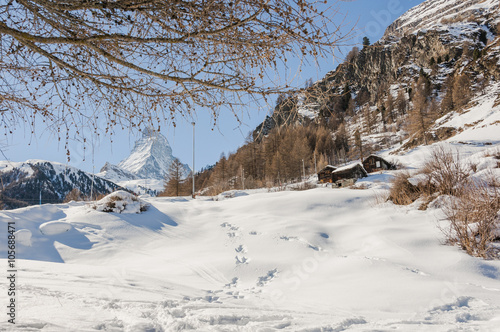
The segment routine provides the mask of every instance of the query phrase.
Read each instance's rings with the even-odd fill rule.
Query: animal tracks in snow
[[[225,222],[220,225],[222,228],[226,228],[228,229],[227,236],[230,238],[235,238],[241,236],[241,234],[239,231],[240,228],[227,222]]]
[[[309,248],[314,250],[315,251],[323,251],[323,249],[319,246],[314,245],[310,243],[306,240],[302,238],[294,236],[280,236],[280,239],[286,241],[296,241],[302,243],[308,247]]]
[[[247,253],[247,249],[245,245],[239,245],[236,249],[235,247],[235,251],[238,253]]]
[[[262,287],[266,285],[278,276],[278,271],[276,267],[275,269],[268,271],[266,275],[264,276],[259,277],[257,282],[257,286]]]
[[[239,264],[249,264],[247,263],[251,260],[250,259],[244,256],[240,255],[236,255],[235,257],[237,266]]]

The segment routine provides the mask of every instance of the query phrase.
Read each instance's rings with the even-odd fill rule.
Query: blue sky
[[[270,111],[268,107],[261,107],[251,105],[246,109],[242,109],[239,115],[242,124],[238,123],[233,114],[221,114],[215,127],[208,110],[200,110],[195,118],[196,152],[195,170],[216,162],[222,153],[227,154],[236,151],[239,146],[243,145],[247,136],[260,123]],[[367,36],[373,42],[377,41],[383,34],[386,27],[407,10],[423,2],[423,0],[343,0],[338,3],[341,13],[336,17],[340,20],[347,14],[346,27],[355,26],[357,36],[350,41],[350,46],[343,50],[336,51],[336,57],[344,59],[346,52],[354,46],[360,45],[363,37]],[[129,155],[136,139],[141,135],[116,129],[116,135],[113,135],[113,142],[107,137],[94,138],[93,143],[88,143],[84,150],[84,145],[76,141],[70,143],[71,160],[68,164],[90,172],[99,170],[107,161],[116,164]],[[48,131],[38,127],[34,137],[28,128],[19,127],[12,135],[4,136],[1,142],[3,152],[10,161],[24,161],[30,159],[41,159],[66,163],[66,152],[63,142],[58,142],[57,138]],[[163,125],[161,132],[168,138],[173,150],[173,154],[185,163],[192,164],[192,136],[193,128],[190,120],[178,120],[176,127]],[[311,66],[305,66],[296,81],[296,86],[302,86],[305,81],[310,78],[316,81],[335,68],[337,64],[332,57],[319,60],[319,67]],[[289,63],[294,64],[298,65],[294,59],[289,59]]]

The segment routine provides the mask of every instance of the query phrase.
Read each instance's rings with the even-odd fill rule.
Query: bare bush
[[[430,183],[425,186],[424,191],[426,195],[431,195],[437,192],[444,195],[458,195],[463,188],[465,188],[470,174],[470,167],[461,162],[458,152],[454,154],[452,151],[441,146],[433,150],[431,157],[425,164],[422,172],[427,175]]]
[[[308,182],[304,182],[297,185],[289,187],[295,191],[301,191],[313,189],[317,187],[316,184],[315,184]]]
[[[409,205],[421,196],[421,191],[418,187],[410,183],[408,180],[411,176],[409,172],[402,172],[397,174],[392,181],[392,185],[389,194],[388,200],[392,201],[394,204],[401,205]]]
[[[221,182],[218,182],[208,188],[207,189],[204,194],[208,196],[215,196],[220,194],[230,189],[228,185]]]
[[[74,188],[66,195],[63,201],[65,203],[67,203],[73,201],[81,201],[85,199],[84,195],[81,192],[78,188]]]
[[[488,258],[498,257],[499,250],[491,244],[498,238],[496,232],[500,224],[500,219],[499,215],[500,207],[500,189],[492,187],[487,182],[483,182],[469,183],[460,193],[457,197],[451,197],[448,205],[443,206],[443,210],[450,223],[448,229],[442,229],[446,236],[447,242],[451,244],[457,244],[470,255],[479,257]]]

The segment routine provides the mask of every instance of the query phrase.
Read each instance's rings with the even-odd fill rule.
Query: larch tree
[[[425,78],[422,75],[417,82],[413,90],[414,91],[413,102],[413,108],[409,111],[408,118],[408,130],[410,134],[419,137],[423,138],[425,144],[427,144],[427,133],[429,128],[431,124],[431,118],[429,110],[429,92],[426,86]]]
[[[390,93],[389,91],[388,96],[385,102],[385,106],[386,112],[388,117],[387,118],[388,123],[391,124],[395,121],[394,110],[395,106],[394,108],[395,103],[394,98],[391,92]]]
[[[336,133],[334,142],[336,153],[340,160],[346,161],[346,156],[349,150],[349,136],[344,123],[342,123]]]
[[[444,96],[441,102],[441,107],[440,114],[443,115],[453,110],[455,106],[453,101],[454,99],[453,95],[454,77],[453,75],[449,75],[446,79],[444,84],[445,92]]]
[[[362,162],[363,158],[363,148],[361,135],[359,131],[360,130],[356,130],[354,134],[354,142],[356,147],[359,152],[359,158]]]
[[[183,185],[183,166],[179,159],[175,158],[171,163],[168,170],[165,180],[164,191],[163,196],[181,196],[184,190]]]
[[[455,107],[462,107],[466,105],[470,100],[472,96],[470,79],[468,78],[467,74],[462,74],[457,76],[454,80],[453,85],[453,103]]]
[[[406,114],[408,105],[408,100],[407,102],[406,94],[402,88],[400,88],[398,92],[397,97],[395,103],[395,107],[397,110],[399,116]]]
[[[57,132],[60,138],[71,129],[79,130],[83,127],[98,130],[104,121],[106,133],[116,127],[140,128],[147,124],[157,128],[163,122],[174,122],[179,117],[191,118],[200,107],[212,110],[214,122],[221,110],[231,111],[236,115],[236,109],[248,104],[248,100],[260,100],[271,94],[290,91],[289,82],[275,81],[283,64],[291,57],[314,59],[332,54],[335,47],[341,45],[351,33],[342,31],[340,23],[334,21],[339,8],[313,0],[211,0],[197,1],[175,0],[5,0],[0,5],[0,78],[0,109],[2,123],[8,132],[21,123],[26,123],[34,128],[35,120],[40,119]]]
[[[369,105],[365,105],[363,109],[363,114],[365,123],[365,131],[367,135],[371,135],[373,131],[373,127],[374,127],[376,123],[376,119]]]

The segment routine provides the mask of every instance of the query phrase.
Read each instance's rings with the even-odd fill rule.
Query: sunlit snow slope
[[[472,258],[455,247],[442,245],[443,237],[436,226],[443,217],[439,210],[419,211],[413,208],[374,204],[378,189],[362,190],[319,188],[314,190],[270,193],[263,191],[233,192],[213,199],[161,198],[149,199],[150,209],[142,214],[119,214],[98,212],[78,203],[29,207],[0,213],[2,239],[6,237],[6,222],[15,221],[19,236],[18,245],[18,301],[17,331],[163,331],[191,330],[202,331],[387,331],[437,331],[462,330],[496,331],[500,323],[500,262]],[[363,181],[374,188],[383,188],[391,174],[376,174]],[[0,329],[13,328],[3,318]],[[6,257],[4,245],[0,249],[1,257]],[[2,278],[2,290],[6,281]]]
[[[486,20],[490,19],[491,15],[496,16],[499,9],[499,4],[497,0],[428,0],[409,10],[389,26],[384,36],[384,39],[391,37],[414,33],[421,30],[433,29],[449,25],[453,25],[453,21],[458,19],[458,24],[462,25],[474,17],[476,19],[481,18],[483,25]]]

